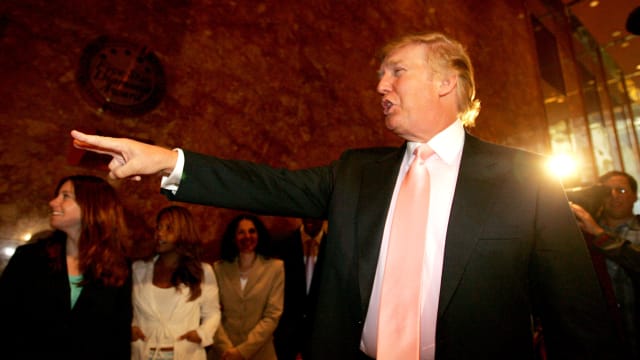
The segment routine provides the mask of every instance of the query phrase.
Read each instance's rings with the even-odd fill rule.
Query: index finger
[[[110,155],[115,157],[121,155],[123,151],[118,142],[113,138],[94,135],[89,135],[76,130],[72,130],[70,135],[74,138],[73,143],[74,147],[98,153]]]

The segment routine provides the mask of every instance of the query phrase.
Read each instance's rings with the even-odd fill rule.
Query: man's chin
[[[398,122],[395,120],[393,115],[391,114],[390,114],[385,117],[385,125],[387,129],[397,134],[398,134],[398,130],[397,132],[399,126]]]

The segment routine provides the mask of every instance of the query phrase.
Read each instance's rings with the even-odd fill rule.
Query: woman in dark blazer
[[[49,202],[51,209],[50,224],[54,231],[51,236],[17,248],[0,278],[0,307],[5,312],[0,327],[0,346],[3,360],[51,358],[76,360],[96,359],[130,359],[131,291],[130,270],[123,244],[127,233],[122,208],[114,189],[103,179],[91,176],[76,175],[64,178],[57,185],[54,199]]]

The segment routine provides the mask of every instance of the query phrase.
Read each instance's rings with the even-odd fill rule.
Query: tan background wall
[[[476,68],[478,95],[484,105],[473,133],[484,139],[544,153],[548,148],[547,130],[531,24],[524,0],[491,1],[445,0],[432,1],[278,0],[257,1],[235,0],[88,1],[84,0],[6,0],[0,3],[0,176],[0,239],[16,239],[28,231],[34,232],[48,227],[48,204],[59,178],[76,173],[107,174],[102,170],[74,164],[69,131],[76,128],[138,138],[169,147],[181,147],[225,157],[253,160],[281,167],[299,168],[324,164],[348,148],[402,143],[386,131],[376,90],[377,51],[383,43],[406,32],[443,31],[466,44]],[[99,35],[123,38],[151,49],[161,60],[167,79],[167,94],[157,108],[143,116],[129,117],[96,112],[96,107],[85,100],[76,81],[76,71],[83,48]],[[139,182],[123,181],[113,182],[131,213],[143,224],[152,225],[156,211],[170,203],[159,194],[159,178],[152,177]],[[214,258],[215,241],[234,212],[189,204]],[[276,235],[295,227],[293,219],[265,218]],[[150,234],[141,224],[142,236]]]

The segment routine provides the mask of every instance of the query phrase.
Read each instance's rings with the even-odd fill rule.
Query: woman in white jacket
[[[161,210],[157,215],[155,237],[157,241],[155,255],[152,259],[145,261],[136,261],[133,265],[133,290],[132,299],[134,312],[132,327],[132,360],[169,360],[206,360],[205,347],[212,344],[214,335],[220,323],[220,309],[217,282],[211,266],[200,261],[199,251],[200,245],[191,214],[188,209],[178,206],[171,206]]]

